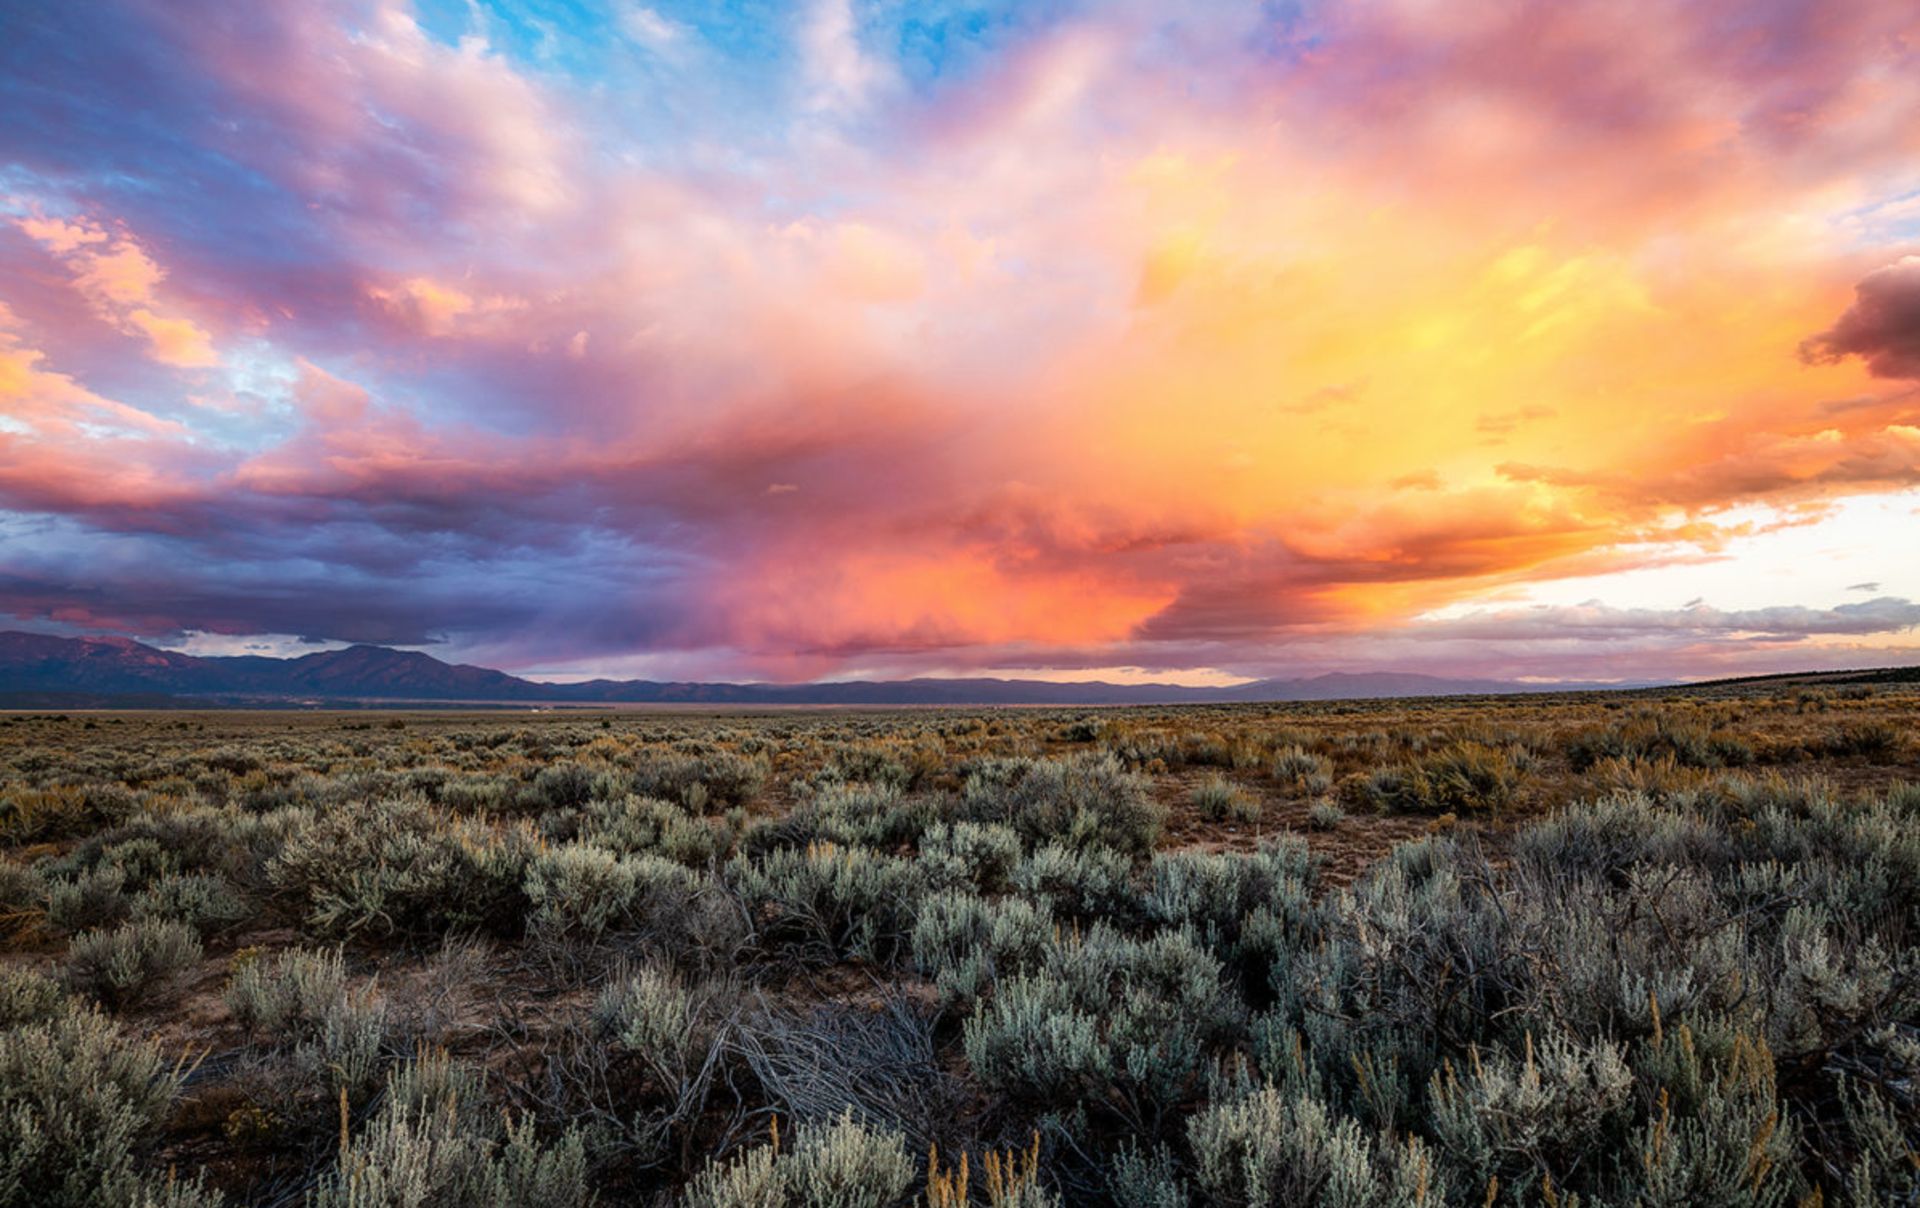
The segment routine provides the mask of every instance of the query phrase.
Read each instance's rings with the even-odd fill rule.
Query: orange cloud
[[[189,317],[165,312],[156,295],[165,273],[133,237],[84,220],[69,222],[31,217],[18,220],[17,226],[62,261],[72,275],[74,286],[92,305],[97,315],[122,330],[146,339],[152,359],[162,364],[180,368],[205,368],[220,363],[209,334]]]

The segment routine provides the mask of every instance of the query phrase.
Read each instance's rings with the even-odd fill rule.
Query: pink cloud
[[[19,227],[61,260],[72,276],[74,287],[87,299],[102,319],[147,341],[150,356],[159,363],[178,368],[204,368],[220,362],[208,333],[188,316],[165,312],[157,291],[167,275],[138,242],[124,232],[114,233],[95,223],[24,218],[18,221]]]

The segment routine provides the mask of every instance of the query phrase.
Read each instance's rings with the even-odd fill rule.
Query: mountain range
[[[72,638],[13,631],[0,633],[0,702],[31,706],[136,704],[279,705],[307,702],[385,702],[583,704],[854,705],[1063,705],[1287,701],[1568,691],[1644,685],[1577,683],[1538,684],[1487,679],[1459,679],[1398,672],[1335,673],[1307,678],[1260,680],[1224,687],[978,678],[931,678],[791,684],[590,680],[571,684],[534,681],[487,668],[444,662],[424,653],[364,645],[288,658],[257,656],[202,657],[167,651],[124,638]]]

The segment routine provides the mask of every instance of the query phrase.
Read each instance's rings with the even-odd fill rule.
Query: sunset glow
[[[667,3],[26,1],[0,22],[0,628],[119,634],[210,653],[370,641],[530,674],[757,680],[976,674],[1196,682],[1372,669],[1551,679],[1672,678],[1920,661],[1920,10],[1910,0],[1253,4]]]

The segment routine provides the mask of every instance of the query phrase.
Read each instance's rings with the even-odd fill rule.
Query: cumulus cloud
[[[1830,363],[1852,356],[1864,361],[1875,376],[1889,378],[1920,378],[1920,256],[1907,256],[1868,275],[1856,285],[1854,304],[1828,329],[1802,344],[1802,356],[1811,362]]]

